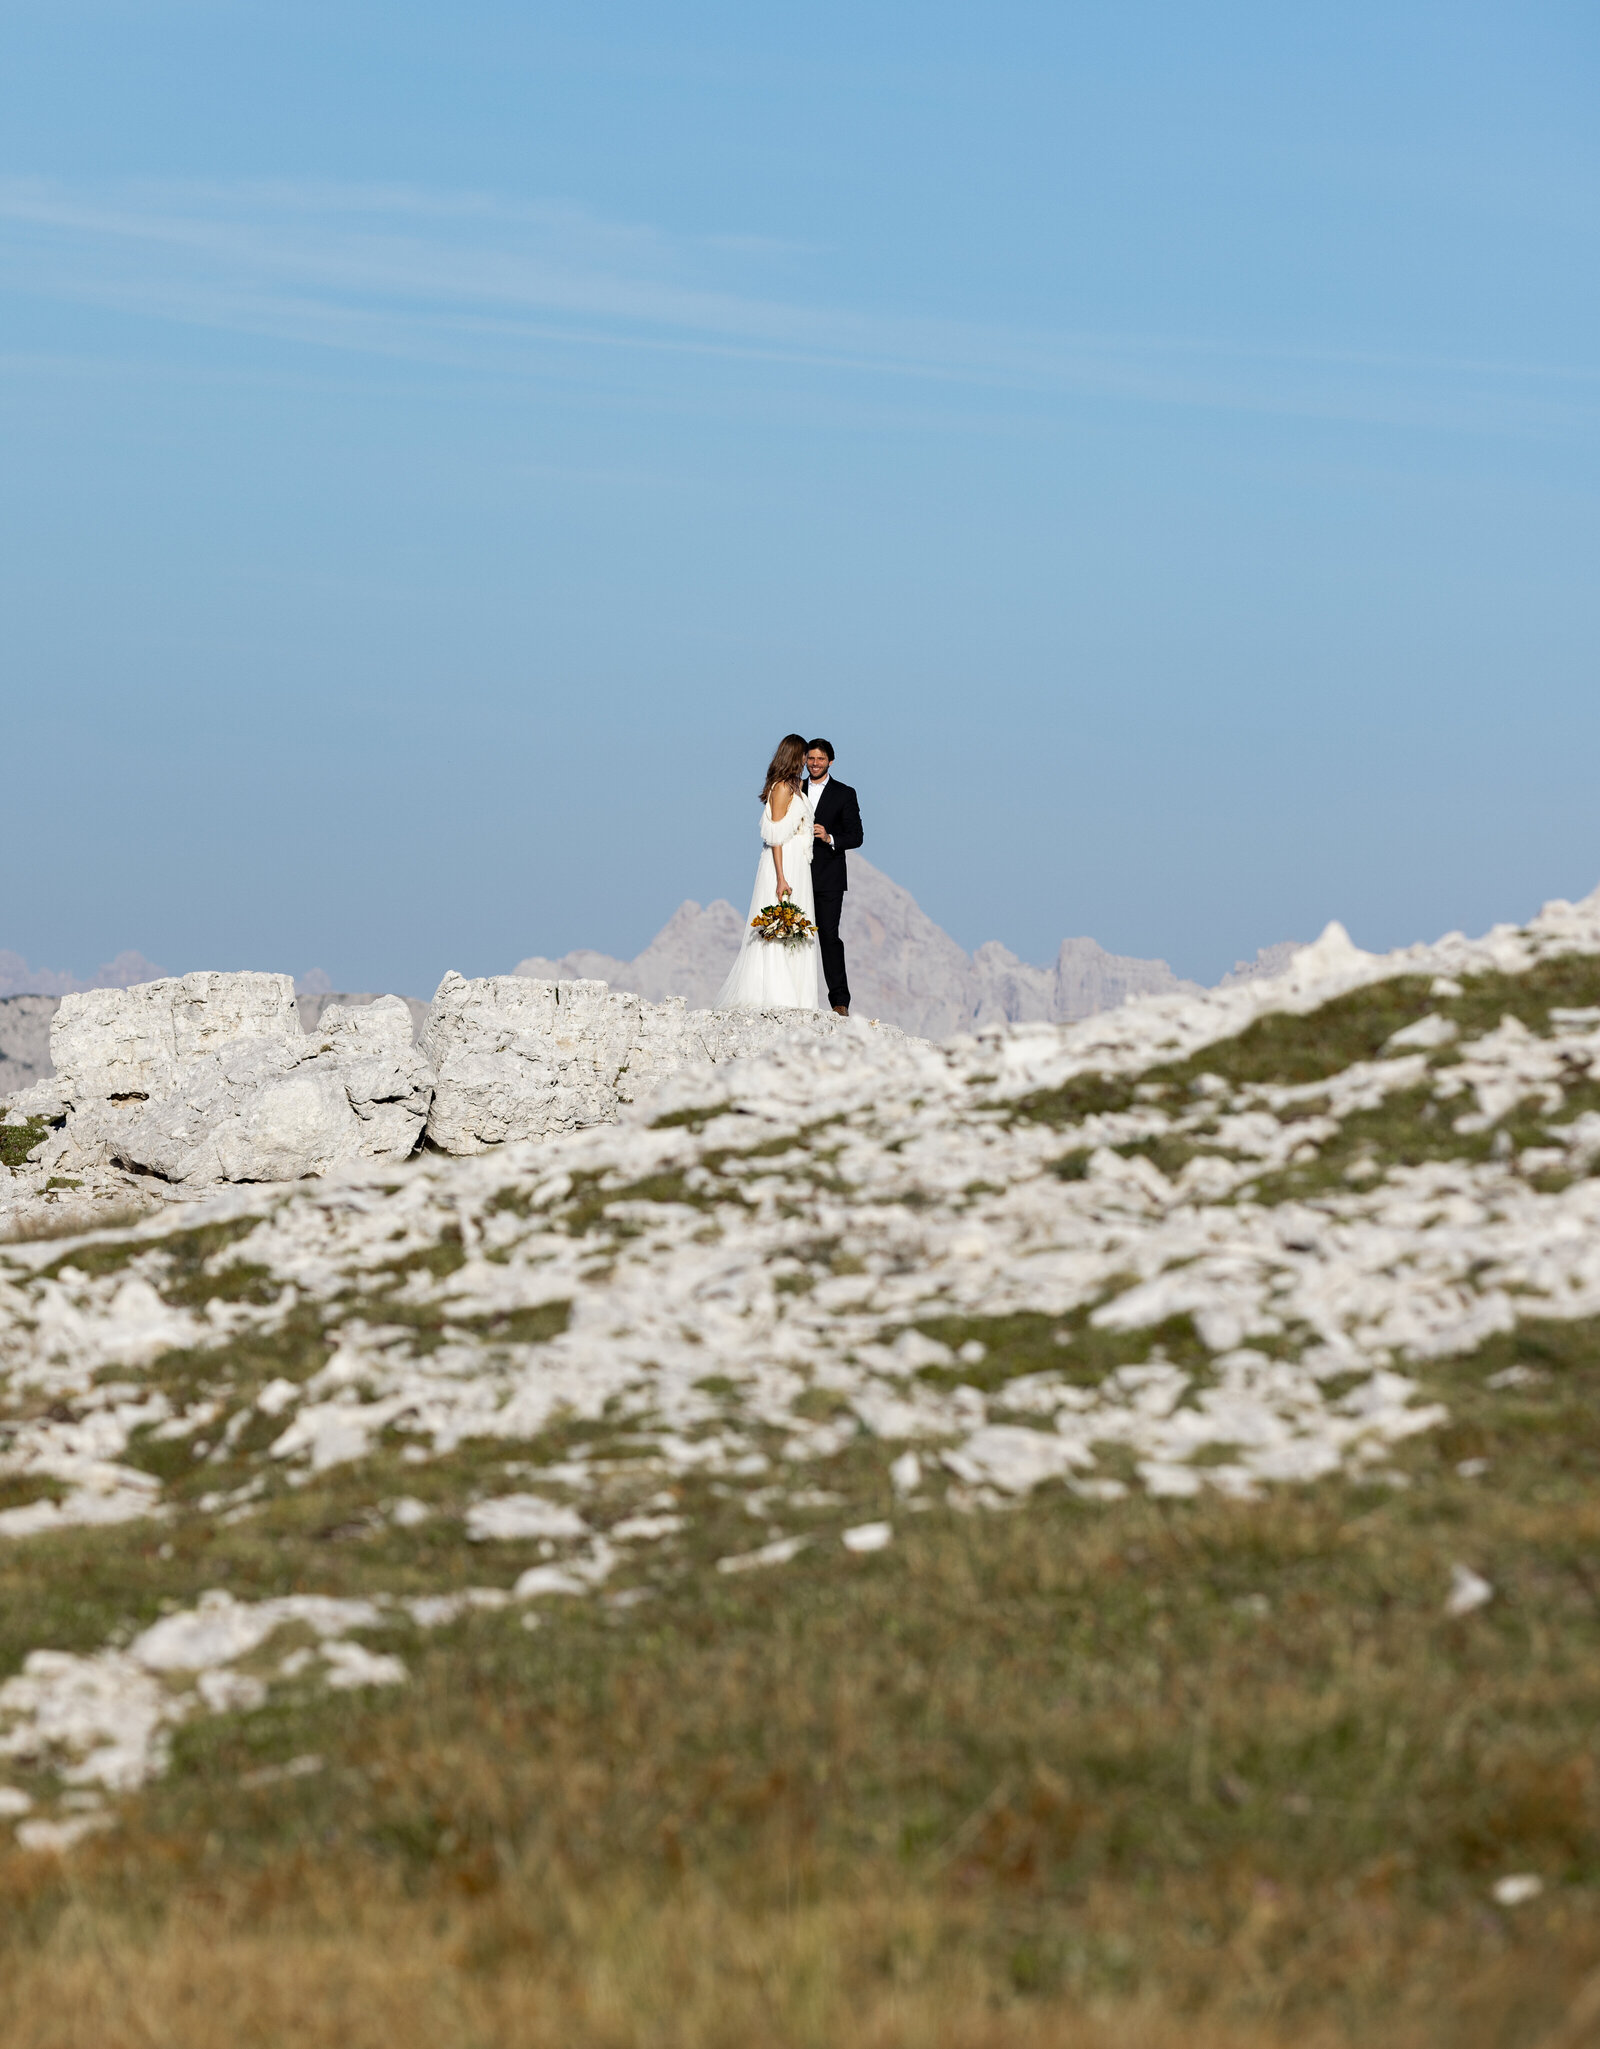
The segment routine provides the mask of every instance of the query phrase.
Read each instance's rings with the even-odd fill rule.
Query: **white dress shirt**
[[[809,780],[806,791],[807,800],[810,804],[814,820],[817,806],[823,793],[828,786],[831,777],[825,776],[818,780]],[[831,834],[824,833],[826,844],[833,845]]]

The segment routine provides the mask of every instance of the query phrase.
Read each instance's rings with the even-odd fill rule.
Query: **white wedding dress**
[[[815,936],[803,945],[786,945],[762,940],[752,932],[747,919],[739,956],[715,999],[714,1008],[821,1010],[819,979],[820,952]],[[769,801],[763,804],[761,823],[762,846],[749,918],[777,901],[777,876],[773,848],[782,848],[785,880],[794,903],[814,925],[815,913],[811,871],[814,838],[812,809],[803,796],[795,792],[782,819],[774,822]]]

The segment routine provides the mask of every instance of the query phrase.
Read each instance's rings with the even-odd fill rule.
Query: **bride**
[[[789,896],[808,921],[815,924],[811,869],[814,840],[814,817],[802,790],[806,741],[792,732],[779,743],[768,769],[762,791],[762,846],[749,917]],[[714,1008],[822,1009],[818,988],[819,946],[814,932],[805,943],[792,945],[766,941],[753,932],[747,920],[739,956],[714,1001]]]

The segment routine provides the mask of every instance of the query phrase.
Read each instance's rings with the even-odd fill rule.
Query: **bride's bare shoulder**
[[[771,815],[775,822],[784,819],[795,794],[794,787],[785,782],[777,782],[772,786],[768,799]]]

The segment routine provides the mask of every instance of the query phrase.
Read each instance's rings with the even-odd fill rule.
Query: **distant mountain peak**
[[[882,1018],[913,1034],[938,1039],[994,1022],[1071,1021],[1115,1007],[1132,996],[1198,993],[1199,985],[1178,978],[1165,961],[1114,955],[1090,937],[1064,939],[1053,967],[1029,965],[998,941],[986,942],[970,955],[925,913],[910,892],[856,853],[852,855],[841,933],[847,950],[854,1009],[861,1016]],[[631,962],[583,949],[554,960],[533,956],[518,963],[514,973],[540,979],[596,978],[656,1001],[681,995],[691,1008],[709,1008],[742,939],[743,916],[725,899],[703,906],[684,901],[646,948]],[[1239,963],[1229,982],[1279,973],[1297,948],[1288,941],[1261,951],[1255,963]]]
[[[0,948],[0,997],[29,994],[57,996],[100,988],[125,988],[163,977],[166,971],[135,951],[123,951],[86,981],[67,971],[30,967],[25,958],[13,951]]]

